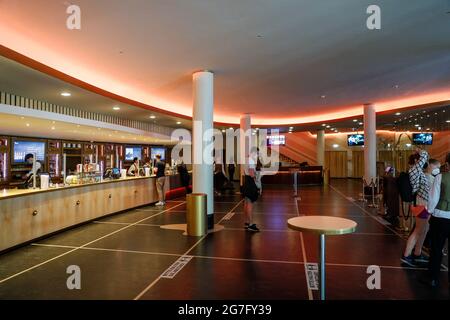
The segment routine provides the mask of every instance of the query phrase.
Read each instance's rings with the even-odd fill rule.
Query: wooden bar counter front
[[[67,228],[104,216],[125,210],[153,203],[158,201],[155,177],[130,177],[130,178],[56,188],[42,190],[38,189],[18,190],[0,190],[0,252],[10,248]],[[166,176],[165,192],[180,186],[179,181],[179,175]]]

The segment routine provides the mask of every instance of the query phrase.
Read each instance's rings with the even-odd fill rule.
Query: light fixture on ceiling
[[[53,126],[52,125],[51,130],[55,130],[55,126]]]
[[[353,119],[353,122],[358,122],[358,120],[357,119]]]
[[[420,125],[418,124],[413,125],[416,127],[420,127]]]
[[[450,123],[450,120],[446,120],[446,123]]]
[[[428,131],[430,131],[430,128],[425,129]]]
[[[401,114],[401,112],[396,112],[395,114],[396,116],[400,116]]]
[[[226,132],[226,130],[224,129],[220,130],[223,132]]]
[[[67,92],[63,92],[59,95],[66,97],[70,97],[71,95],[71,93]]]
[[[321,95],[321,98],[324,99],[326,98],[326,95]]]
[[[179,124],[177,125],[181,124],[181,121],[177,121],[176,124]]]
[[[399,85],[397,84],[393,86],[395,87],[393,88],[398,89],[399,87]]]
[[[28,123],[26,123],[26,126],[29,127],[31,125]]]
[[[120,107],[119,106],[115,106],[114,105],[113,110],[117,110],[115,111],[120,110]]]
[[[327,125],[326,128],[330,128],[330,125]]]
[[[327,126],[325,125],[327,124],[322,124],[323,127]]]
[[[153,115],[152,116],[151,114],[150,119],[155,119],[157,117]]]
[[[289,130],[293,130],[293,127],[289,127]]]
[[[360,122],[357,124],[362,125],[363,125],[363,122]]]
[[[233,130],[232,126],[231,128],[230,126],[229,130]]]
[[[407,143],[406,146],[406,147],[410,148],[408,147],[411,147],[411,143]]]
[[[332,146],[333,148],[337,148],[340,146],[337,144],[333,144]]]

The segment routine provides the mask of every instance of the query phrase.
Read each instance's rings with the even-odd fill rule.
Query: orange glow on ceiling
[[[75,62],[54,52],[50,48],[35,40],[27,37],[23,34],[5,25],[0,24],[0,37],[2,45],[21,54],[75,78],[119,96],[130,99],[148,106],[158,108],[164,113],[164,111],[178,114],[190,118],[192,114],[192,106],[180,103],[180,101],[169,101],[128,84],[120,81],[120,78],[115,78],[97,73],[93,67],[87,66],[81,58]],[[319,111],[313,116],[303,116],[299,115],[287,118],[267,117],[252,117],[252,125],[289,125],[322,122],[350,117],[360,116],[364,113],[362,105],[352,105],[350,106],[342,106],[338,111],[325,113]],[[376,112],[399,109],[421,104],[427,104],[442,101],[450,100],[450,90],[435,92],[429,94],[389,101],[370,101],[376,105]],[[214,121],[219,123],[233,125],[240,124],[236,116],[227,115],[222,113],[214,116]],[[311,106],[312,109],[320,110],[320,106]]]

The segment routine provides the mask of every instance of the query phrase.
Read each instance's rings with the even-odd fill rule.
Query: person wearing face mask
[[[430,285],[433,287],[439,287],[439,278],[443,253],[442,253],[446,240],[450,238],[450,172],[438,173],[438,170],[434,169],[433,173],[435,177],[430,193],[430,196],[428,208],[431,214],[430,223],[430,237],[431,245],[429,267],[431,278]],[[446,157],[446,166],[450,165],[450,153],[448,153]],[[450,282],[450,268],[448,281]]]

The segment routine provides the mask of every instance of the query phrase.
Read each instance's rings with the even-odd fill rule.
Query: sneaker
[[[249,231],[255,232],[259,232],[260,231],[257,227],[256,224],[252,224],[248,226],[247,229]]]
[[[249,223],[245,223],[244,226],[245,229],[248,229],[250,225]]]
[[[415,262],[423,263],[427,263],[429,262],[429,258],[422,254],[418,256],[417,256],[413,254],[412,256]]]
[[[414,259],[412,255],[411,255],[407,257],[403,256],[402,257],[400,260],[404,263],[412,267],[416,267],[416,265]]]
[[[155,206],[160,206],[164,205],[164,203],[160,201],[156,203]]]

